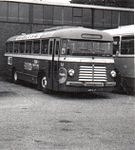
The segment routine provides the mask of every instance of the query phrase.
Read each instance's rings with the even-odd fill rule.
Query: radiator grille
[[[106,67],[102,66],[97,66],[94,65],[90,66],[80,66],[79,71],[79,79],[77,80],[82,81],[86,82],[85,81],[87,82],[92,81],[99,82],[103,82],[107,81]]]

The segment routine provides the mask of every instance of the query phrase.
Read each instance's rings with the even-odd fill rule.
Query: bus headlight
[[[62,68],[59,68],[59,83],[61,84],[65,83],[65,82],[67,79],[67,71],[64,67],[60,67]]]
[[[72,69],[71,68],[68,72],[69,76],[73,77],[75,73],[76,72]]]
[[[115,78],[116,76],[116,71],[114,70],[112,70],[110,74],[111,74],[111,77]]]

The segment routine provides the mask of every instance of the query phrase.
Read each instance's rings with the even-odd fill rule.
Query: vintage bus
[[[114,29],[106,30],[106,32],[111,34],[113,36],[114,40],[113,52],[115,60],[116,68],[118,72],[119,76],[118,77],[118,87],[123,89],[126,93],[135,93],[135,62],[134,45],[134,25],[131,25],[127,26],[123,26],[116,29]]]
[[[44,92],[48,92],[48,90],[68,92],[82,92],[105,91],[111,90],[116,84],[114,80],[116,76],[116,72],[114,66],[114,60],[112,56],[112,50],[113,38],[108,34],[101,31],[80,27],[55,27],[46,29],[42,32],[30,34],[23,33],[22,35],[12,37],[7,40],[6,45],[6,51],[5,55],[7,58],[7,69],[10,75],[15,83],[20,79],[32,83],[37,84],[39,89],[43,90]]]

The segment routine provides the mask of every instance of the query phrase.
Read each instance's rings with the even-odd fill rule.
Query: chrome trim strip
[[[38,77],[30,74],[29,74],[17,71],[17,73],[22,74],[29,76],[36,78]]]
[[[58,56],[55,56],[54,59],[55,61],[59,61],[58,60],[62,62],[82,62],[97,63],[114,63],[114,59],[111,57],[112,58],[100,57],[96,57],[96,55],[94,59],[91,58],[93,57],[71,57],[73,56],[69,57],[70,56],[66,57],[59,57],[58,59]],[[31,54],[33,55],[25,54],[7,54],[6,52],[5,56],[10,57],[26,58],[34,59],[45,60],[52,60],[52,56],[50,55],[37,55]]]
[[[114,61],[113,57],[109,58],[103,57],[96,57],[96,55],[94,59],[91,58],[93,57],[74,57],[70,56],[72,57],[61,57],[60,56],[59,61],[66,62],[82,62],[97,63],[106,63],[104,64],[110,63],[108,64],[113,63],[114,63]]]
[[[118,56],[114,55],[115,58],[129,58],[127,57],[131,58],[135,58],[135,54],[131,55],[132,54],[126,55],[128,54],[123,55],[125,54],[119,54]]]
[[[5,56],[10,57],[24,58],[36,59],[43,60],[52,60],[52,56],[50,55],[47,56],[43,55],[39,56],[41,55],[36,55],[32,54],[34,55],[22,54],[5,54]]]
[[[86,83],[82,82],[70,81],[67,81],[66,84],[68,86],[76,86],[83,87],[81,86],[86,87],[91,87],[89,86],[98,87],[108,87],[106,86],[114,87],[116,84],[116,82],[105,82],[105,83],[98,81],[100,82],[84,82]]]

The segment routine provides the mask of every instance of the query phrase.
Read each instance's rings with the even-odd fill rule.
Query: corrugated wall
[[[5,71],[6,61],[4,57],[5,45],[5,41],[10,37],[18,34],[34,32],[42,30],[47,27],[65,25],[82,26],[90,28],[102,29],[111,28],[115,28],[119,25],[125,25],[134,23],[133,18],[133,12],[127,10],[125,11],[119,11],[98,9],[78,7],[78,8],[75,7],[46,5],[26,4],[21,3],[5,2],[0,2],[0,75],[4,69]]]

